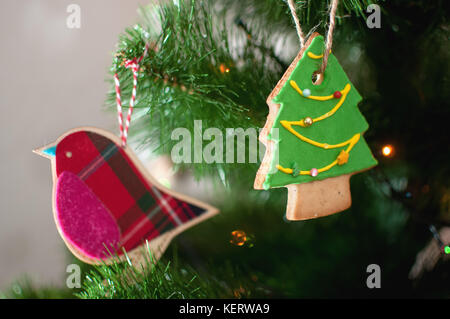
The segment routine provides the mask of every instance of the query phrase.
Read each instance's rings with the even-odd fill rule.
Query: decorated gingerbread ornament
[[[329,54],[326,68],[319,83],[313,83],[314,74],[321,67],[324,47],[324,38],[315,32],[310,37],[268,98],[269,114],[265,125],[260,135],[260,140],[266,147],[266,152],[256,177],[254,185],[255,189],[266,189],[278,187],[288,187],[288,197],[286,217],[290,220],[302,220],[324,216],[345,210],[351,206],[351,198],[349,180],[352,175],[375,166],[377,163],[364,139],[363,134],[368,128],[368,124],[357,107],[361,97],[332,53]]]
[[[82,261],[93,264],[111,261],[111,254],[123,255],[123,248],[131,259],[139,259],[146,248],[141,246],[148,244],[155,260],[159,258],[174,236],[198,223],[207,219],[218,213],[217,209],[207,204],[171,190],[158,183],[147,171],[128,146],[122,144],[122,140],[111,133],[96,128],[82,127],[65,133],[53,143],[34,151],[51,160],[53,180],[53,206],[54,218],[58,231],[72,253]]]

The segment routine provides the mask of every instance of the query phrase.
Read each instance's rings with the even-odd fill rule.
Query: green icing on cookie
[[[318,85],[312,84],[312,74],[319,69],[322,59],[316,57],[322,54],[324,46],[323,36],[317,36],[313,40],[273,101],[281,105],[268,138],[276,143],[273,154],[278,154],[279,158],[273,157],[270,171],[267,175],[263,185],[265,189],[309,182],[338,176],[367,169],[376,165],[377,161],[373,157],[369,148],[362,135],[368,128],[368,124],[356,105],[363,99],[351,83],[334,55],[330,54],[322,83]],[[315,119],[322,119],[307,127],[298,125],[299,121],[308,117]],[[346,158],[342,151],[348,151],[348,161],[337,165],[337,158]],[[323,144],[343,146],[327,149]],[[325,100],[316,100],[312,97],[329,97],[334,96]],[[293,130],[298,133],[297,135],[287,129],[286,124]],[[310,176],[316,173],[314,169],[319,171],[317,176]],[[332,96],[337,91],[342,95]],[[296,84],[302,94],[295,89]],[[281,170],[277,167],[285,168],[287,172]],[[326,115],[335,108],[334,113]],[[343,103],[337,108],[342,98]],[[350,142],[357,140],[354,145]],[[314,54],[309,57],[308,52]],[[298,134],[307,140],[301,139]],[[279,130],[277,135],[274,130]],[[348,85],[349,91],[345,90]]]

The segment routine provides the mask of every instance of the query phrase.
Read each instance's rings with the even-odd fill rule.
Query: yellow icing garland
[[[292,126],[291,122],[285,121],[280,121],[280,122],[283,126],[285,128],[291,133],[296,136],[303,141],[315,146],[325,149],[331,149],[343,147],[349,144],[352,140],[356,138],[356,136],[360,134],[359,133],[355,134],[352,138],[348,139],[348,140],[338,144],[330,144],[317,142],[306,137],[302,135],[293,129]]]
[[[336,145],[348,145],[347,149],[342,151],[338,156],[337,159],[328,165],[317,170],[319,174],[320,173],[326,171],[330,169],[336,165],[342,165],[346,163],[348,159],[348,155],[351,150],[354,146],[360,139],[360,133],[357,133],[350,139],[345,142],[340,144],[332,145],[328,148],[333,148],[340,147]],[[287,174],[292,174],[294,169],[289,168],[285,168],[280,165],[276,165],[277,169]],[[299,175],[310,175],[312,171],[308,170],[309,171],[299,171]],[[326,145],[328,144],[316,143],[319,144]],[[323,146],[319,146],[323,148]],[[317,142],[312,141],[315,143]]]
[[[280,121],[281,125],[291,133],[303,141],[320,148],[329,149],[339,148],[348,145],[347,150],[342,150],[334,161],[328,165],[321,168],[317,169],[317,173],[319,173],[327,171],[336,165],[343,165],[348,162],[349,153],[355,145],[360,139],[361,134],[359,132],[346,141],[336,144],[330,144],[318,142],[310,139],[302,135],[293,129],[292,126],[295,125],[303,127],[307,127],[303,119],[299,121],[286,121],[284,120]],[[350,84],[346,84],[343,90],[340,91],[341,97],[338,103],[328,112],[316,118],[312,119],[312,123],[318,122],[331,116],[342,106],[351,88]],[[321,101],[326,101],[335,98],[334,94],[327,96],[304,96],[303,91],[300,89],[295,81],[291,80],[290,85],[302,96],[311,99]],[[277,169],[286,174],[293,174],[294,170],[290,168],[285,168],[280,165],[276,165]],[[323,55],[316,55],[308,51],[307,56],[313,59],[319,59],[323,57]],[[311,170],[305,171],[298,171],[298,175],[311,175]]]
[[[335,107],[328,112],[314,119],[312,119],[314,123],[322,120],[329,117],[335,113],[342,105],[344,103],[348,93],[349,93],[351,87],[350,84],[346,84],[346,85],[343,90],[340,91],[342,95],[339,102],[337,103]],[[323,101],[329,100],[334,98],[334,94],[329,96],[307,96],[306,98]],[[295,81],[291,80],[290,84],[300,95],[304,96],[302,91],[298,86]],[[307,127],[306,126],[303,119],[299,121],[291,122],[294,125],[298,125],[303,127]]]

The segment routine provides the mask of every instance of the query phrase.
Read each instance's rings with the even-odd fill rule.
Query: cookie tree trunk
[[[352,175],[348,174],[321,181],[316,181],[303,184],[292,184],[287,186],[288,190],[288,199],[286,217],[289,220],[303,220],[321,217],[340,212],[347,209],[351,206],[351,197],[349,180]]]

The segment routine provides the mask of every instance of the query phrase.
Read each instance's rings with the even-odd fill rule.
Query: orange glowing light
[[[386,157],[392,156],[394,150],[392,146],[391,145],[387,145],[382,148],[382,154]]]
[[[243,246],[247,240],[248,239],[246,234],[244,231],[240,230],[236,230],[231,232],[231,237],[230,243],[237,246]]]
[[[220,64],[219,69],[221,73],[229,73],[230,69],[223,64]]]

